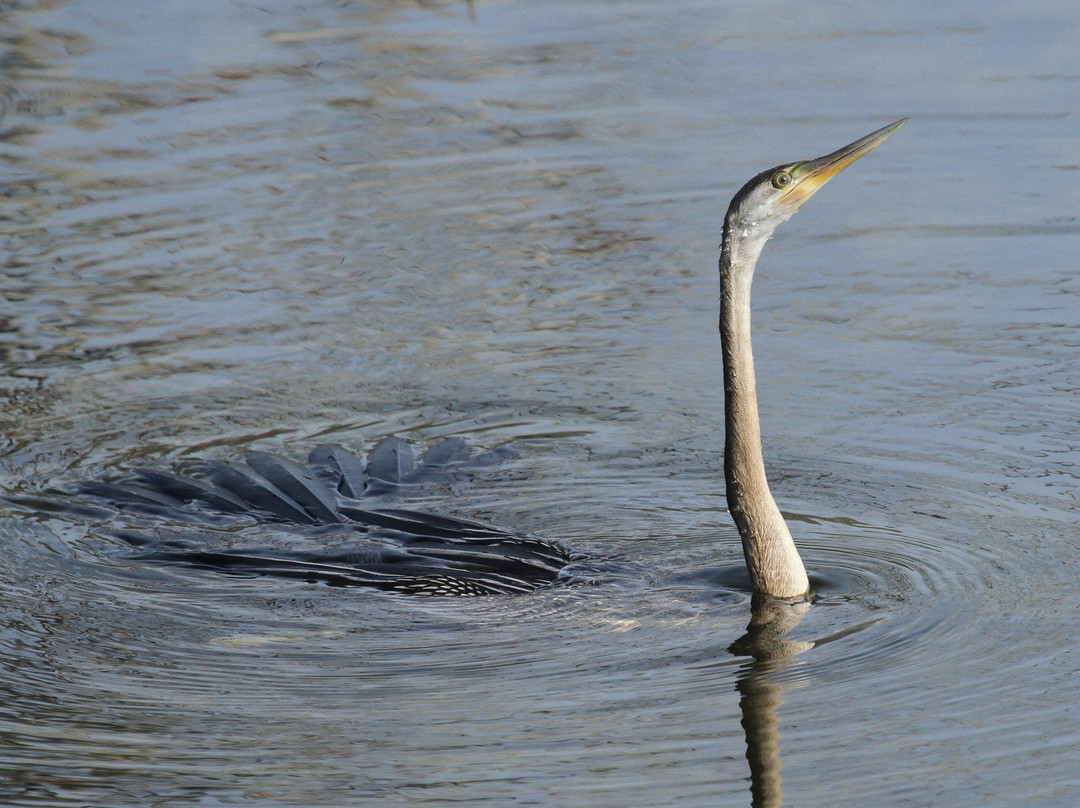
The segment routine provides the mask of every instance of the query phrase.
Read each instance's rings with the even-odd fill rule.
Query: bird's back
[[[474,455],[462,439],[449,439],[434,445],[417,459],[409,443],[391,437],[378,444],[365,460],[338,445],[321,445],[311,452],[306,465],[264,452],[249,452],[241,465],[204,460],[181,472],[145,467],[118,481],[84,483],[79,489],[95,501],[130,517],[131,525],[114,532],[135,550],[128,557],[149,562],[180,564],[242,575],[265,575],[426,595],[463,596],[522,593],[555,581],[572,558],[560,544],[541,539],[520,536],[472,521],[384,505],[402,488],[444,475],[453,467],[484,465],[495,460],[494,454]],[[298,547],[215,548],[200,526],[215,525],[214,535],[233,521],[284,527],[305,541]]]

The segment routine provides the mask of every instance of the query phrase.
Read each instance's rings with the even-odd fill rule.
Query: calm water
[[[1072,806],[1080,779],[1077,637],[1080,464],[1078,219],[1080,17],[1071,3],[909,4],[890,10],[863,3],[540,2],[445,3],[24,1],[3,6],[2,230],[5,241],[0,376],[4,490],[30,495],[139,465],[265,449],[297,457],[329,439],[363,450],[390,433],[421,443],[457,434],[484,448],[513,446],[517,456],[462,483],[418,492],[413,504],[560,539],[611,567],[596,586],[555,589],[520,598],[440,601],[132,565],[117,556],[109,524],[58,512],[0,510],[0,801],[5,805],[375,805],[732,806],[755,805]],[[889,143],[829,185],[769,245],[755,288],[756,339],[767,457],[777,494],[823,593],[812,609],[778,616],[786,633],[752,657],[729,652],[750,619],[750,597],[736,585],[740,544],[723,506],[716,261],[721,217],[731,193],[762,168],[825,153],[905,114],[912,119]]]

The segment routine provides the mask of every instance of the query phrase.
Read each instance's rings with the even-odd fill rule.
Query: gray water
[[[521,597],[445,601],[139,565],[121,557],[106,521],[11,506],[0,512],[0,803],[13,806],[352,805],[739,806],[754,805],[1072,806],[1080,782],[1076,644],[1080,403],[1078,236],[1080,18],[1072,3],[950,3],[490,2],[366,2],[27,0],[2,6],[3,174],[2,489],[35,496],[138,466],[265,449],[298,458],[328,439],[362,451],[389,434],[425,445],[448,435],[516,451],[512,459],[408,503],[560,540],[598,562],[596,585],[552,588]],[[912,119],[890,142],[828,185],[768,246],[755,286],[755,339],[767,461],[775,491],[821,592],[814,606],[782,616],[771,649],[749,657],[729,650],[751,619],[737,535],[724,508],[716,266],[721,216],[732,193],[760,169],[826,153],[904,115]]]

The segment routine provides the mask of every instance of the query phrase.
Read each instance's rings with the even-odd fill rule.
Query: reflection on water
[[[769,597],[755,594],[752,604],[752,615],[746,634],[730,646],[731,653],[753,657],[753,662],[740,673],[736,686],[741,697],[742,725],[746,734],[747,758],[750,767],[752,803],[753,808],[775,808],[784,804],[781,770],[780,723],[778,711],[782,701],[783,687],[772,680],[771,674],[791,658],[814,647],[812,642],[788,640],[784,637],[800,623],[810,607],[810,602],[790,604]]]
[[[1075,266],[1075,10],[1058,0],[1034,8],[850,7],[840,17],[797,5],[561,3],[464,3],[150,4],[136,13],[120,0],[25,1],[2,11],[0,225],[6,306],[0,309],[0,488],[24,501],[148,465],[175,469],[194,458],[234,459],[255,448],[299,459],[322,442],[364,451],[391,434],[428,446],[457,435],[486,450],[515,449],[502,463],[415,493],[409,504],[560,540],[588,558],[587,582],[521,597],[448,603],[130,563],[116,552],[113,517],[38,507],[0,510],[0,802],[11,805],[340,804],[745,805],[749,759],[754,804],[779,804],[781,736],[785,803],[815,805],[1070,805],[1080,740],[1069,658],[1077,608],[1077,284]],[[722,498],[716,263],[720,217],[732,192],[762,168],[823,151],[906,114],[905,138],[855,174],[836,179],[776,237],[755,284],[755,340],[768,472],[819,593],[809,610],[770,616],[740,583],[741,550]]]

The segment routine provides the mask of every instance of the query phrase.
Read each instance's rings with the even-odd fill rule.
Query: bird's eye
[[[778,189],[782,189],[788,186],[792,182],[792,178],[790,174],[781,170],[772,176],[772,182],[773,186]]]

